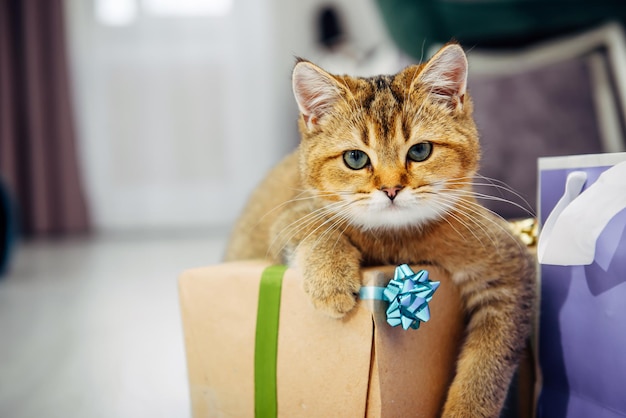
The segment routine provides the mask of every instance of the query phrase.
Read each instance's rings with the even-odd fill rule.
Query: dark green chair
[[[398,47],[413,58],[422,60],[431,45],[445,43],[453,39],[467,48],[512,48],[525,46],[543,40],[585,30],[609,21],[626,22],[626,2],[622,0],[430,0],[376,0],[389,33]]]

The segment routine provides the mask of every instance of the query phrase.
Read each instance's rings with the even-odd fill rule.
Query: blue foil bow
[[[387,322],[393,327],[401,325],[404,330],[411,328],[418,329],[421,323],[430,320],[430,312],[428,304],[432,299],[434,293],[441,283],[428,280],[429,274],[425,269],[414,273],[406,263],[397,267],[393,278],[385,288],[367,286],[362,288],[359,296],[363,299],[381,299],[390,303],[386,311]]]

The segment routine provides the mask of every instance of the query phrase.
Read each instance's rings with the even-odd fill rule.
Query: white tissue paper
[[[598,238],[611,219],[626,207],[626,160],[616,165],[602,173],[596,182],[581,193],[587,178],[586,172],[580,171],[574,171],[568,175],[564,194],[546,220],[539,237],[537,250],[538,259],[541,264],[559,265],[567,266],[572,265],[588,265],[594,262],[597,242]],[[602,259],[595,262],[602,263]]]

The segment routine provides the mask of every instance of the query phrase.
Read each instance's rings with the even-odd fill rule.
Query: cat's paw
[[[315,307],[333,318],[342,318],[356,306],[359,291],[361,283],[357,272],[352,278],[348,278],[344,277],[340,278],[335,274],[320,276],[318,270],[317,275],[308,277],[305,273],[304,289],[311,299]]]
[[[346,293],[337,291],[339,292],[331,293],[317,297],[312,297],[313,305],[319,310],[334,318],[342,318],[356,306],[358,293]]]

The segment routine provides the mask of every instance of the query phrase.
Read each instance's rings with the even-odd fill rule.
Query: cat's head
[[[390,228],[421,225],[442,217],[454,206],[465,191],[478,166],[479,150],[476,128],[472,116],[472,105],[466,91],[467,73],[467,59],[461,47],[455,44],[447,44],[425,64],[408,67],[396,75],[365,78],[332,75],[308,61],[298,60],[293,72],[293,89],[301,114],[299,125],[302,136],[300,148],[300,164],[305,187],[327,201],[338,218],[349,219],[351,224],[365,228]]]

